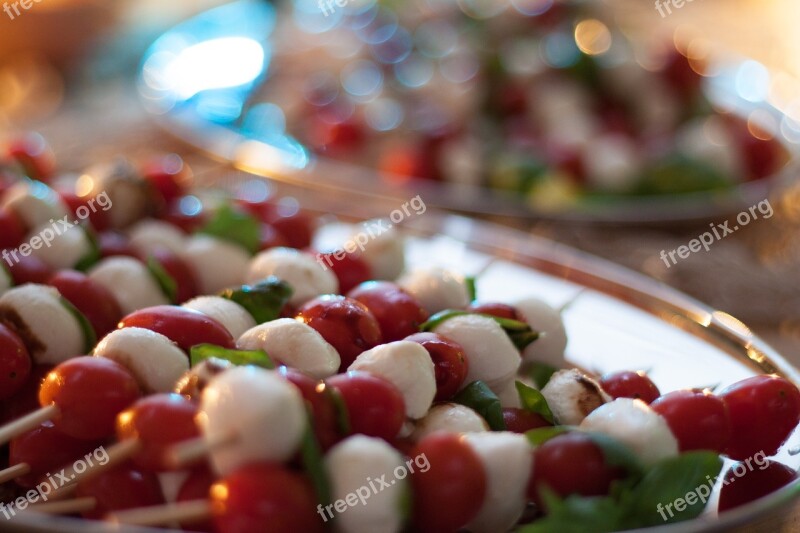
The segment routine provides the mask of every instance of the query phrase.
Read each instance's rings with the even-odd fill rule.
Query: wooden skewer
[[[70,500],[45,502],[31,505],[24,511],[46,514],[60,515],[80,513],[94,509],[97,503],[95,497],[87,497]]]
[[[165,460],[168,466],[174,469],[180,468],[198,461],[203,458],[207,457],[211,451],[233,444],[237,439],[237,435],[233,433],[232,434],[219,436],[214,439],[208,439],[201,437],[178,444],[167,450]]]
[[[121,441],[108,448],[106,452],[108,459],[104,464],[97,463],[84,469],[80,472],[76,472],[73,465],[65,469],[63,475],[67,477],[70,481],[56,489],[51,495],[51,499],[63,499],[68,493],[62,492],[69,488],[74,488],[79,482],[91,479],[129,459],[141,450],[142,444],[139,439],[134,438]]]
[[[0,484],[5,483],[9,481],[18,477],[23,476],[30,473],[31,469],[29,464],[25,463],[21,463],[16,465],[11,466],[1,471],[0,472]]]
[[[1,427],[0,428],[0,445],[4,445],[16,437],[24,433],[33,429],[45,421],[51,420],[60,414],[60,409],[54,404],[41,408]]]
[[[152,526],[167,525],[174,522],[185,523],[197,522],[209,519],[212,515],[212,509],[211,502],[204,500],[197,500],[157,506],[147,507],[112,513],[106,516],[106,520],[113,523],[143,526]]]

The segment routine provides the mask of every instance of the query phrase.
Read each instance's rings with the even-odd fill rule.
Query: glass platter
[[[532,237],[517,230],[438,212],[430,207],[424,214],[406,219],[400,224],[408,235],[407,252],[409,267],[432,265],[451,267],[466,274],[478,274],[478,296],[488,300],[512,302],[522,297],[537,296],[556,306],[562,306],[568,335],[567,360],[581,367],[600,373],[623,369],[646,370],[662,391],[691,387],[725,386],[750,375],[775,372],[800,385],[800,372],[735,318],[713,309],[644,276],[548,240]],[[321,215],[325,226],[317,238],[336,243],[342,224],[388,214],[402,204],[394,200],[364,202],[352,195],[320,194],[293,186],[273,185],[239,172],[210,180],[216,189],[206,189],[205,194],[215,195],[220,189],[231,190],[244,184],[265,190],[276,187],[281,195],[292,195],[306,208]],[[777,531],[791,521],[800,491],[800,479],[791,485],[755,503],[730,512],[720,519],[710,512],[691,522],[645,530],[649,532],[703,531]],[[105,532],[166,531],[131,528],[23,513],[0,526],[3,531]],[[789,449],[799,444],[800,432],[796,431],[781,451],[777,460],[794,468],[800,467],[800,456],[789,455]]]
[[[151,47],[143,60],[139,83],[141,98],[146,108],[167,131],[215,158],[257,174],[318,189],[355,190],[374,196],[401,198],[421,194],[430,205],[473,214],[580,221],[602,221],[614,223],[659,223],[710,219],[736,212],[769,196],[770,192],[793,179],[800,164],[795,158],[775,175],[737,185],[730,190],[641,197],[618,196],[606,202],[579,201],[561,209],[543,209],[528,205],[517,195],[474,185],[418,180],[407,180],[313,153],[278,127],[257,133],[241,118],[252,103],[250,99],[270,76],[277,48],[274,41],[280,33],[279,24],[290,22],[277,18],[277,10],[271,3],[258,0],[241,0],[201,14],[177,26],[160,37]],[[712,102],[745,117],[757,109],[774,127],[769,132],[792,152],[791,139],[800,138],[800,127],[765,101],[754,103],[742,97],[737,85],[748,62],[727,60],[715,69],[716,75],[706,79],[705,93]]]

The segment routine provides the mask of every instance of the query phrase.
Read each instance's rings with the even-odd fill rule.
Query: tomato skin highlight
[[[731,440],[732,432],[731,417],[727,406],[723,400],[709,391],[686,390],[672,392],[662,396],[652,403],[651,408],[665,418],[673,434],[678,441],[681,452],[696,450],[711,450],[720,453],[726,448]]]
[[[422,345],[428,352],[434,364],[437,391],[434,401],[446,401],[452,398],[458,392],[467,376],[469,368],[468,362],[461,345],[444,336],[428,332],[422,332],[410,336],[405,339]]]
[[[600,381],[600,383],[605,392],[615,399],[620,398],[640,399],[649,405],[662,395],[656,385],[644,373],[628,371],[622,371],[604,375]]]
[[[720,513],[733,509],[751,502],[778,490],[797,479],[797,472],[786,465],[767,459],[759,462],[749,461],[752,468],[747,466],[747,463],[738,463],[730,468],[724,476],[718,504],[718,509]],[[744,471],[743,475],[737,476],[740,471]]]

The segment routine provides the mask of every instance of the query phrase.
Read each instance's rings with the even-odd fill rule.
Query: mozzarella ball
[[[521,401],[519,393],[516,387],[516,379],[509,381],[507,384],[495,393],[500,401],[503,408],[521,408]],[[536,388],[533,384],[526,382],[526,385]]]
[[[111,226],[116,229],[124,228],[145,217],[151,205],[151,201],[147,183],[141,178],[131,164],[123,159],[118,159],[112,162],[96,165],[87,170],[85,174],[91,181],[92,188],[89,195],[98,200],[96,203],[108,211],[108,215]]]
[[[344,512],[338,512],[332,507],[330,513],[324,512],[323,517],[329,520],[335,516],[335,530],[342,533],[398,533],[403,530],[403,515],[404,501],[409,490],[407,478],[408,470],[400,453],[382,439],[356,435],[348,438],[334,446],[325,457],[324,464],[331,483],[331,501],[343,500],[348,505]],[[389,486],[385,486],[376,480],[384,480]]]
[[[211,463],[218,475],[225,477],[241,466],[249,463],[265,461],[284,462],[290,459],[297,451],[307,427],[307,415],[304,401],[298,389],[275,372],[250,366],[244,366],[225,371],[214,378],[203,391],[198,421],[204,437],[208,442],[230,441],[227,445],[215,447],[211,454]]]
[[[129,257],[115,256],[104,259],[90,270],[88,275],[92,280],[101,284],[112,293],[121,307],[124,314],[129,314],[139,309],[149,307],[170,304],[169,300],[148,268],[142,262]]]
[[[724,176],[733,181],[739,181],[742,177],[744,165],[739,145],[723,121],[717,117],[697,119],[683,126],[677,134],[676,145],[683,154],[700,161],[704,162],[714,168]]]
[[[447,309],[465,309],[471,300],[465,279],[461,274],[439,268],[417,270],[405,275],[398,281],[399,285],[415,297],[427,312],[431,314]]]
[[[138,252],[146,256],[154,252],[159,249],[165,249],[175,254],[179,254],[183,252],[187,238],[183,232],[175,226],[166,222],[152,219],[146,219],[135,224],[128,232],[130,243]]]
[[[7,290],[0,298],[0,319],[13,326],[27,346],[34,363],[38,365],[56,365],[68,359],[86,353],[86,339],[80,324],[73,314],[65,305],[60,294],[55,288],[43,285],[27,284]]]
[[[143,391],[148,394],[167,392],[171,392],[175,383],[189,368],[189,358],[176,344],[162,334],[142,328],[130,327],[113,331],[100,341],[94,350],[93,355],[110,359],[126,367],[137,380]]]
[[[547,401],[556,421],[562,425],[578,425],[588,415],[602,405],[613,399],[605,393],[596,381],[577,370],[571,370],[562,370],[555,373],[541,391]]]
[[[244,350],[263,350],[276,361],[304,372],[313,378],[322,379],[336,374],[341,363],[340,357],[336,349],[327,342],[320,333],[306,324],[290,318],[283,318],[259,325],[247,331],[237,339],[237,347]]]
[[[240,246],[208,235],[196,235],[187,239],[185,248],[179,253],[195,274],[201,294],[212,294],[230,287],[241,285],[245,278],[250,257],[246,250]]]
[[[45,184],[28,180],[22,180],[5,191],[1,206],[11,211],[24,223],[27,228],[31,229],[60,220],[69,215],[70,211],[58,194]]]
[[[436,392],[435,367],[426,349],[419,344],[409,341],[397,341],[391,343],[380,345],[360,354],[350,366],[347,371],[359,370],[366,371],[381,377],[394,384],[400,391],[405,401],[406,415],[414,420],[424,417],[433,402]]]
[[[587,431],[603,433],[616,439],[630,448],[646,467],[668,458],[677,456],[679,452],[678,441],[673,435],[665,419],[655,412],[644,401],[625,398],[619,398],[600,407],[587,416],[580,425],[580,429]]]
[[[468,363],[468,373],[463,385],[465,386],[477,380],[484,381],[494,392],[499,392],[514,380],[521,362],[520,354],[502,327],[493,319],[486,316],[470,314],[452,317],[436,327],[434,332],[450,339],[462,346]]]
[[[277,247],[260,253],[250,262],[246,277],[247,283],[256,283],[269,277],[274,276],[288,283],[294,291],[289,303],[294,307],[298,307],[304,303],[320,295],[338,293],[338,280],[333,272],[323,265],[322,259],[317,260],[311,255],[292,248]]]
[[[37,247],[33,249],[32,255],[36,257],[55,270],[68,269],[74,267],[78,262],[92,251],[92,245],[84,229],[78,225],[63,231],[59,226],[55,226],[62,232],[57,234],[53,225],[49,222],[35,228],[27,237],[25,242]]]
[[[478,514],[466,528],[473,533],[494,533],[504,531],[510,531],[521,517],[527,503],[526,491],[533,461],[533,450],[525,436],[509,432],[467,433],[464,438],[469,443],[480,458],[487,476],[487,486],[486,495]]]
[[[403,236],[395,229],[391,227],[391,223],[386,220],[370,220],[358,226],[360,231],[356,232],[350,239],[357,243],[367,242],[363,246],[361,257],[369,264],[373,279],[380,280],[395,280],[405,270],[405,245]]]
[[[184,303],[182,307],[200,312],[216,320],[224,326],[231,334],[234,339],[238,338],[246,331],[256,326],[256,322],[252,315],[243,307],[239,304],[229,299],[216,296],[201,296]]]
[[[582,157],[591,186],[604,191],[625,191],[632,187],[639,176],[641,169],[641,164],[637,148],[632,140],[622,135],[607,134],[594,138],[586,144],[583,150]]]
[[[485,420],[471,408],[458,404],[446,403],[433,406],[425,416],[417,424],[412,434],[412,439],[417,442],[428,435],[437,431],[443,431],[451,433],[468,433],[489,431],[489,427]]]
[[[529,324],[533,330],[540,333],[539,338],[524,349],[522,355],[524,363],[530,363],[537,362],[546,364],[556,368],[561,368],[565,366],[565,353],[567,342],[567,337],[562,317],[560,312],[545,302],[535,298],[527,298],[516,303],[515,307],[522,320]]]

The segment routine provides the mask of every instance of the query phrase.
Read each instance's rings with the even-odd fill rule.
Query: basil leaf
[[[307,416],[308,422],[307,429],[301,442],[301,458],[303,466],[311,481],[317,496],[318,503],[324,507],[330,504],[331,497],[330,484],[324,465],[322,452],[313,429],[312,421],[312,416],[309,412]]]
[[[151,256],[147,259],[146,266],[166,297],[173,303],[177,303],[177,283],[173,277],[167,272],[158,260]]]
[[[453,402],[470,407],[484,418],[492,430],[497,431],[502,431],[506,430],[500,401],[491,389],[483,382],[479,380],[471,383],[463,389],[453,398]]]
[[[470,302],[477,300],[477,288],[476,286],[477,278],[473,276],[469,276],[465,278],[465,283]]]
[[[525,436],[532,445],[538,446],[551,439],[557,436],[568,432],[574,430],[574,428],[567,426],[554,426],[552,427],[544,427],[538,428],[525,432]]]
[[[190,351],[190,359],[192,368],[207,359],[214,358],[226,360],[238,366],[247,365],[252,365],[269,369],[274,369],[275,365],[266,352],[261,350],[251,351],[229,349],[211,344],[199,344],[192,347]]]
[[[420,326],[420,331],[429,332],[434,330],[444,322],[454,317],[473,314],[490,318],[496,321],[504,330],[508,335],[516,347],[520,351],[539,338],[539,333],[533,330],[527,323],[480,313],[471,313],[467,311],[448,309],[439,312],[430,317],[427,321]]]
[[[529,525],[518,528],[517,533],[584,533],[590,531],[594,533],[609,533],[620,530],[623,518],[623,511],[614,499],[607,497],[582,497],[572,496],[560,501],[551,491],[545,489],[542,495],[549,513],[543,518]]]
[[[461,310],[456,310],[448,309],[436,313],[430,317],[427,321],[420,325],[420,331],[425,332],[430,332],[446,321],[453,317],[466,315],[471,313]]]
[[[83,334],[84,340],[84,350],[86,354],[90,354],[97,343],[97,337],[93,326],[83,313],[68,300],[62,296],[60,296],[61,303],[66,310],[75,317]]]
[[[342,435],[348,435],[352,432],[348,410],[343,398],[340,392],[334,388],[326,385],[324,389],[324,394],[328,395],[332,401],[336,414],[337,428]]]
[[[73,267],[77,270],[83,272],[87,271],[101,260],[102,256],[99,243],[95,232],[88,227],[84,226],[80,226],[80,229],[84,231],[90,246],[90,251],[80,259]]]
[[[209,235],[240,245],[253,254],[259,251],[261,237],[261,225],[256,218],[248,214],[240,212],[229,205],[224,205],[217,209],[213,217],[197,232]]]
[[[539,362],[534,362],[528,365],[528,374],[540,390],[545,387],[554,373],[559,370],[555,367]]]
[[[516,381],[515,385],[521,401],[522,407],[525,410],[539,415],[552,424],[554,423],[554,419],[553,414],[549,407],[545,398],[540,391],[528,386],[520,381]]]
[[[622,467],[630,474],[640,477],[644,470],[643,466],[637,457],[631,449],[616,439],[605,434],[594,432],[586,432],[586,435],[602,450],[604,457],[606,463],[612,466]]]
[[[289,284],[273,276],[272,276],[254,285],[244,285],[237,289],[230,289],[222,292],[220,296],[237,303],[246,309],[259,325],[279,318],[282,309],[290,299],[294,291]]]

